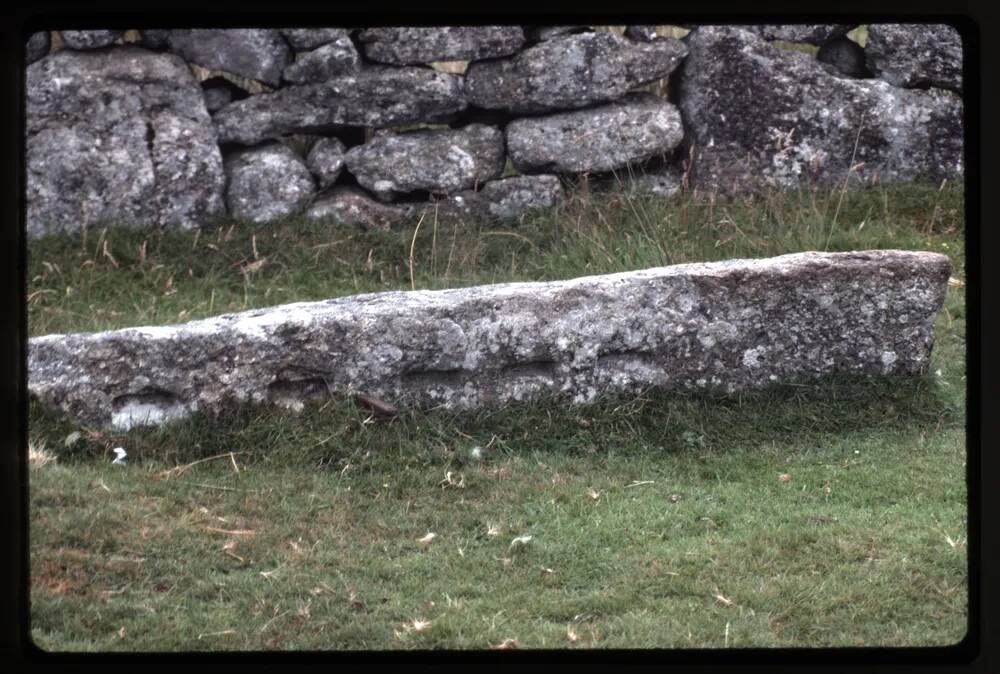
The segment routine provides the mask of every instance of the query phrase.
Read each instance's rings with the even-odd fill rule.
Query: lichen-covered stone
[[[313,50],[297,53],[295,61],[286,67],[283,74],[284,80],[294,83],[307,83],[322,82],[336,76],[357,71],[360,66],[360,58],[352,41],[345,35],[328,43],[320,46]]]
[[[935,320],[945,295],[950,268],[948,257],[932,253],[882,250],[844,253],[801,253],[774,258],[682,265],[548,283],[514,283],[449,290],[378,293],[273,307],[175,325],[132,328],[101,333],[37,336],[28,343],[28,390],[35,399],[85,425],[127,429],[138,425],[163,423],[198,411],[211,413],[240,402],[299,406],[309,400],[363,393],[400,408],[419,406],[474,408],[551,395],[570,403],[588,403],[605,394],[631,393],[647,389],[711,389],[730,392],[776,383],[802,382],[831,374],[916,375],[928,370]]]
[[[234,218],[259,224],[266,224],[298,214],[306,208],[315,193],[315,185],[308,169],[300,157],[286,145],[275,142],[252,148],[241,149],[226,157],[227,192],[226,199],[230,215]]]
[[[467,107],[462,76],[438,72],[427,67],[365,67],[357,73],[335,77],[322,83],[287,86],[273,92],[254,95],[223,108],[213,117],[220,142],[252,145],[266,139],[294,133],[321,133],[333,131],[341,125],[380,127],[444,120]]]
[[[662,98],[647,94],[629,96],[620,101],[583,110],[519,119],[510,123],[506,130],[507,150],[516,169],[523,173],[558,172],[606,172],[668,153],[684,139],[680,113],[673,105]]]
[[[336,182],[344,165],[344,158],[345,149],[344,145],[339,139],[330,137],[320,139],[312,146],[306,159],[306,165],[316,180],[320,189],[324,189]]]
[[[896,86],[911,88],[938,87],[961,92],[963,57],[961,36],[954,27],[944,24],[870,24],[868,31],[868,36],[865,49],[869,66],[878,76]]]
[[[531,175],[510,177],[488,182],[479,191],[467,190],[448,197],[429,208],[441,218],[509,224],[517,222],[532,212],[545,210],[555,207],[564,200],[564,191],[558,177],[553,175]]]
[[[359,227],[366,230],[380,229],[385,230],[405,223],[412,219],[416,211],[415,206],[408,204],[384,204],[372,198],[362,190],[347,186],[339,186],[319,196],[304,214],[307,219],[318,221],[329,221],[341,226],[350,227]]]
[[[66,30],[59,32],[63,42],[67,48],[77,50],[87,50],[103,48],[111,45],[123,35],[124,31],[120,30]]]
[[[40,31],[32,34],[26,42],[25,53],[25,64],[27,65],[36,62],[50,52],[51,40],[50,33],[47,31]]]
[[[472,60],[505,56],[515,53],[525,42],[521,26],[433,26],[429,27],[389,27],[369,28],[359,33],[359,39],[363,44],[365,55],[373,61],[396,65],[416,65],[439,61]]]
[[[470,188],[496,178],[502,173],[505,158],[502,132],[497,128],[480,124],[472,124],[460,129],[442,129],[422,130],[403,133],[380,132],[363,145],[353,147],[346,154],[347,168],[360,184],[380,196],[390,197],[395,193],[404,193],[422,190],[438,193],[447,194]]]
[[[475,62],[469,65],[466,75],[466,88],[470,103],[483,108],[504,110],[516,113],[534,113],[584,107],[594,103],[616,100],[636,87],[669,75],[686,55],[687,49],[681,41],[665,37],[648,43],[638,43],[607,32],[594,32],[557,37],[525,50],[513,58]]]
[[[820,63],[829,65],[828,72],[845,75],[851,77],[867,77],[872,76],[866,66],[866,57],[864,49],[847,37],[839,37],[826,42],[818,51],[816,57]]]
[[[350,31],[342,28],[305,28],[303,29],[280,29],[281,33],[295,51],[309,51],[330,43],[341,42],[345,39],[350,40]]]
[[[280,85],[282,72],[292,59],[292,52],[278,30],[270,29],[174,29],[169,32],[167,40],[170,50],[180,55],[186,60],[208,69],[223,71],[274,86]]]
[[[807,43],[818,46],[832,39],[845,35],[858,24],[790,24],[764,25],[743,26],[741,27],[751,30],[767,40],[778,40],[789,42]]]
[[[963,176],[963,144],[962,101],[955,93],[939,90],[921,91],[896,88],[879,79],[852,79],[830,75],[811,55],[774,47],[751,32],[737,28],[702,26],[688,36],[689,53],[680,83],[679,102],[694,156],[691,186],[712,191],[741,192],[768,186],[790,188],[819,185],[842,185],[851,170],[850,186],[918,180],[939,181]]]
[[[189,67],[175,55],[154,53],[138,47],[124,46],[102,51],[59,50],[28,66],[26,78],[27,235],[32,238],[51,233],[74,233],[99,224],[192,228],[224,213],[223,192],[225,181],[221,157],[201,91]]]

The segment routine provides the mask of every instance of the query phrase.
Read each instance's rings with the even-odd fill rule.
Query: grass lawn
[[[769,256],[796,251],[901,248],[949,253],[954,269],[927,376],[893,380],[841,378],[732,396],[656,393],[565,410],[544,401],[478,412],[408,411],[394,421],[375,420],[349,400],[332,399],[298,414],[249,407],[123,435],[78,428],[34,404],[29,407],[31,628],[36,645],[54,651],[470,648],[680,648],[949,645],[963,639],[967,626],[965,411],[964,196],[961,188],[915,185],[850,192],[778,192],[729,201],[690,197],[661,200],[583,192],[562,210],[505,230],[422,222],[397,231],[364,233],[298,222],[260,228],[228,223],[196,233],[89,232],[83,240],[42,239],[28,247],[29,335],[170,323],[286,302],[389,289],[449,287],[516,280],[549,280],[693,261]],[[127,466],[110,465],[117,445],[129,450]]]

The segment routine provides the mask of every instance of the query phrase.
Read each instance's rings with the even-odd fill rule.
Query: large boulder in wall
[[[165,38],[170,50],[182,56],[185,60],[211,70],[219,70],[274,86],[280,85],[282,73],[292,60],[292,51],[279,30],[273,29],[171,29]]]
[[[961,98],[949,91],[899,89],[880,79],[852,79],[835,76],[810,55],[775,47],[752,32],[735,27],[702,26],[688,36],[689,53],[681,76],[679,103],[693,154],[692,187],[727,192],[751,191],[768,186],[785,188],[843,184],[851,170],[850,185],[961,178],[963,174],[963,106]]]
[[[58,50],[27,67],[26,81],[27,236],[34,238],[50,233],[76,233],[89,226],[107,224],[191,228],[224,213],[223,192],[225,182],[222,161],[202,91],[186,63],[175,55],[154,53],[138,47],[124,46],[98,51]]]
[[[938,87],[961,92],[963,59],[961,35],[954,27],[944,24],[871,24],[865,49],[869,67],[880,77],[894,85],[909,88]]]

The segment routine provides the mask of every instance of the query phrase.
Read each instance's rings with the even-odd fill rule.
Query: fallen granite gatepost
[[[132,328],[99,333],[43,336],[29,339],[29,393],[44,404],[61,410],[81,424],[123,429],[177,419],[199,410],[213,412],[233,403],[269,403],[300,408],[306,400],[360,392],[398,406],[473,408],[551,394],[572,403],[587,403],[602,394],[659,389],[709,388],[732,391],[832,374],[915,375],[928,370],[935,317],[942,304],[950,272],[949,258],[939,254],[902,251],[866,251],[845,253],[808,252],[766,259],[680,265],[555,282],[514,283],[435,291],[384,292],[273,307],[175,325]]]

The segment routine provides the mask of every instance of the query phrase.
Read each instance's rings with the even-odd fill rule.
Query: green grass
[[[239,225],[196,234],[90,233],[86,241],[42,240],[29,248],[29,335],[172,322],[246,308],[359,292],[560,278],[691,261],[764,256],[811,249],[905,248],[949,253],[955,280],[939,318],[931,371],[926,377],[892,380],[841,378],[732,396],[655,393],[566,410],[545,401],[473,413],[409,412],[390,422],[373,420],[349,401],[333,400],[295,415],[251,407],[124,435],[88,432],[66,449],[74,425],[32,404],[28,435],[58,458],[30,471],[31,605],[33,639],[47,650],[129,650],[489,648],[512,638],[520,648],[681,648],[946,645],[964,637],[967,621],[965,450],[965,333],[962,190],[949,187],[911,186],[846,193],[802,191],[725,202],[686,197],[666,201],[594,194],[510,230],[422,222],[409,259],[415,228],[368,234],[294,222],[266,229]],[[128,448],[128,466],[110,466],[112,446]]]

